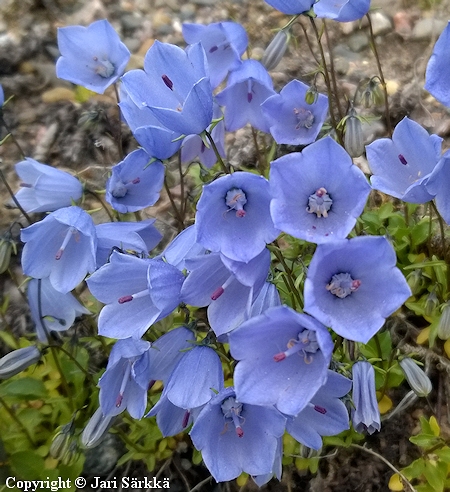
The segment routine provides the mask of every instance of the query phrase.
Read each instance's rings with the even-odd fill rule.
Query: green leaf
[[[411,442],[421,447],[426,448],[430,447],[436,444],[441,440],[438,438],[433,434],[418,434],[417,436],[413,436],[409,438],[410,442]]]
[[[22,451],[15,453],[10,456],[10,465],[15,474],[17,479],[28,480],[36,480],[40,478],[42,474],[46,474],[44,459],[30,450],[26,451]]]
[[[447,466],[445,463],[441,463],[429,461],[425,461],[424,475],[427,481],[433,488],[434,492],[442,492],[444,489],[444,481],[446,477],[447,473]]]
[[[14,380],[10,380],[0,385],[0,396],[3,397],[13,396],[27,400],[32,399],[42,399],[48,397],[47,391],[43,382],[29,377],[26,377]]]
[[[412,247],[414,248],[419,245],[423,243],[428,239],[429,231],[429,225],[428,220],[424,219],[412,228],[411,233]]]

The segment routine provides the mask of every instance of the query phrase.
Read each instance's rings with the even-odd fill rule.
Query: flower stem
[[[36,446],[36,444],[32,438],[30,434],[24,425],[9,406],[1,396],[0,398],[0,403],[5,409],[10,416],[19,426],[23,431],[25,435],[33,447],[34,449]]]
[[[380,79],[384,94],[385,111],[385,115],[387,130],[390,137],[391,137],[393,133],[391,123],[389,106],[387,88],[379,56],[378,51],[376,45],[372,22],[371,17],[369,13],[367,13],[366,16],[368,20],[370,36],[371,42],[370,43],[372,51],[375,57]]]
[[[227,174],[231,173],[225,164],[220,154],[212,136],[207,130],[203,130],[210,143],[216,156],[217,160],[219,163],[223,171]]]
[[[178,222],[178,232],[181,232],[184,228],[184,220],[177,207],[174,200],[167,182],[167,178],[164,178],[164,186],[166,191],[173,210],[175,215]]]
[[[14,193],[8,183],[2,171],[0,169],[0,178],[3,183],[7,189],[7,190],[16,206],[24,216],[26,220],[27,220],[29,224],[33,224],[31,219],[27,213],[22,207],[15,196]]]
[[[123,153],[122,138],[121,117],[120,108],[118,105],[118,128],[117,143],[120,160],[123,160],[124,155]],[[113,83],[117,103],[121,102],[120,101],[120,100],[117,83]]]

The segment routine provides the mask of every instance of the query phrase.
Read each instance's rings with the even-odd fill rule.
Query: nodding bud
[[[427,296],[427,297],[425,301],[424,311],[426,316],[432,316],[434,312],[438,307],[440,303],[434,290]]]
[[[281,60],[285,53],[288,45],[288,31],[283,29],[277,33],[264,52],[261,62],[268,71],[274,70]]]
[[[72,438],[75,430],[73,423],[74,422],[70,422],[62,427],[60,431],[56,434],[52,441],[49,452],[50,456],[54,458],[59,460],[63,460],[68,454]]]
[[[419,367],[413,359],[406,357],[399,362],[402,369],[408,382],[411,388],[417,396],[421,397],[425,397],[431,392],[432,388],[432,384],[429,378],[425,372]]]
[[[448,340],[450,337],[450,302],[447,302],[444,306],[442,312],[439,322],[437,332],[439,338],[443,340]]]
[[[0,275],[9,269],[10,264],[11,256],[14,251],[15,254],[16,250],[15,242],[11,238],[4,236],[0,241]]]
[[[81,438],[82,445],[86,448],[92,448],[98,445],[103,439],[109,429],[113,423],[115,416],[104,416],[100,407],[97,410],[91,418],[83,431]]]
[[[347,152],[354,158],[359,157],[363,154],[365,149],[363,132],[362,128],[362,124],[360,120],[356,115],[356,113],[352,107],[346,120],[345,132],[344,141],[344,145]]]
[[[31,365],[36,363],[41,358],[41,353],[37,347],[32,345],[27,347],[15,350],[0,359],[0,379],[7,379],[21,372]]]

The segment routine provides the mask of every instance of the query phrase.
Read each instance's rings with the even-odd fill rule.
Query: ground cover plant
[[[327,475],[336,456],[361,456],[383,467],[382,482],[369,490],[443,491],[450,488],[450,452],[446,409],[450,347],[450,269],[448,248],[450,157],[442,138],[408,116],[395,120],[374,31],[370,0],[269,0],[282,22],[260,58],[252,57],[251,39],[242,25],[229,18],[207,24],[183,23],[183,45],[154,40],[139,66],[130,68],[130,52],[108,19],[58,28],[55,76],[73,84],[79,104],[93,101],[93,109],[84,112],[76,124],[107,135],[116,147],[76,172],[36,160],[25,153],[9,120],[14,113],[15,96],[0,88],[1,147],[13,148],[18,187],[0,170],[6,206],[15,214],[0,240],[0,272],[12,286],[1,298],[0,419],[1,473],[7,489],[22,490],[24,481],[39,481],[42,490],[65,479],[69,488],[161,488],[239,490],[319,487],[315,477]],[[329,40],[333,26],[344,23],[366,24],[377,71],[343,93]],[[444,107],[450,107],[448,80],[450,29],[447,25],[438,38],[426,67],[425,89]],[[406,420],[412,409],[420,409],[419,426],[405,429],[410,440],[406,459],[401,464],[371,440],[394,422]],[[288,49],[295,49],[299,31],[307,41],[314,70],[281,86],[271,77]],[[231,158],[226,146],[237,131],[247,131],[255,158]],[[18,333],[11,321],[11,297],[21,295],[32,329]],[[366,144],[364,130],[379,119],[386,124],[386,133]],[[106,111],[96,101],[105,93],[116,99]],[[149,216],[165,198],[168,206],[156,216]],[[355,487],[341,478],[333,490]]]

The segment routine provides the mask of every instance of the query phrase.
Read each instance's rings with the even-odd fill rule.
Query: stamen
[[[225,202],[227,206],[228,206],[230,210],[236,210],[236,217],[241,218],[245,217],[246,213],[243,207],[247,202],[246,195],[242,189],[237,188],[233,188],[228,191],[225,198]]]
[[[308,129],[312,128],[315,119],[313,113],[309,110],[303,108],[297,109],[295,107],[293,111],[296,117],[297,124],[295,128],[297,130],[301,128],[305,128]]]
[[[99,60],[97,57],[93,57],[94,62],[96,62],[96,66],[94,70],[96,74],[103,78],[107,78],[111,77],[114,73],[115,71],[115,67],[113,63],[109,60],[107,59],[103,60]]]
[[[217,300],[224,292],[224,289],[221,287],[220,287],[216,289],[211,296],[212,301],[213,300]]]
[[[318,413],[325,414],[327,413],[327,410],[324,408],[317,405],[314,405],[314,410],[318,412]]]
[[[241,421],[243,422],[246,420],[240,415],[243,407],[241,403],[238,403],[234,397],[230,397],[223,401],[221,407],[223,415],[227,419],[231,419],[235,427],[235,431],[239,438],[243,437],[244,433],[241,425]]]
[[[287,344],[287,350],[283,352],[278,353],[273,356],[274,362],[279,362],[294,354],[303,355],[303,359],[306,364],[310,364],[313,360],[312,355],[316,353],[319,349],[319,347],[315,333],[315,332],[306,329],[297,334],[297,339],[290,339]]]
[[[305,210],[309,213],[316,213],[317,217],[328,217],[328,212],[331,208],[333,202],[327,191],[324,187],[320,187],[322,188],[317,189],[315,193],[309,196],[308,201],[308,206]]]
[[[73,234],[77,233],[77,229],[73,227],[70,227],[67,232],[60,248],[57,252],[55,256],[55,260],[60,260],[64,251],[68,244]]]
[[[123,296],[118,299],[119,304],[121,304],[132,301],[134,299],[140,298],[148,295],[149,293],[149,291],[148,290],[144,290],[137,293],[131,295],[127,295]]]
[[[403,155],[401,154],[399,154],[398,157],[400,161],[403,165],[407,165],[407,161]]]
[[[125,295],[127,296],[123,296],[118,299],[118,303],[121,304],[125,304],[123,303],[129,302],[133,300],[133,296],[131,295]]]
[[[252,103],[251,102],[253,98],[253,94],[252,87],[253,83],[251,79],[248,79],[247,84],[248,87],[247,92],[247,99],[248,103]]]
[[[326,289],[332,294],[339,298],[343,299],[357,290],[361,285],[361,280],[357,279],[354,280],[349,273],[340,273],[333,276],[329,284],[326,285]]]

